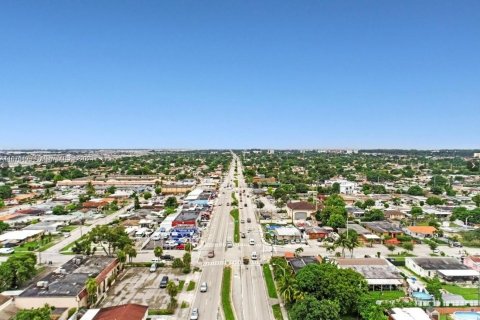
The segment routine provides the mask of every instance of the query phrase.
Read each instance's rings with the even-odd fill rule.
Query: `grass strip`
[[[223,273],[221,293],[222,307],[224,312],[225,318],[225,320],[235,320],[235,317],[232,305],[230,293],[231,293],[231,284],[232,276],[231,278],[232,269],[229,267],[224,267]]]
[[[269,264],[265,264],[261,267],[263,268],[263,272],[267,287],[268,294],[270,298],[278,298],[272,273],[270,269]]]

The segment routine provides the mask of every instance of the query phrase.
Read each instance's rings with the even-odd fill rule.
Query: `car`
[[[440,254],[440,250],[438,249],[436,249],[432,251],[434,252],[432,253],[436,254]]]
[[[14,249],[12,248],[0,248],[0,254],[10,254],[14,252]]]
[[[247,218],[247,223],[251,223],[251,218]]]
[[[67,238],[71,236],[70,232],[64,232],[63,235],[66,239]]]
[[[156,257],[155,257],[151,259],[152,263],[158,264],[156,263],[161,263],[165,264],[166,262],[167,261],[160,259],[162,258]]]
[[[247,203],[246,204],[245,202],[244,207],[247,207]]]
[[[160,285],[159,287],[162,288],[166,288],[168,284],[169,278],[168,276],[163,276],[161,280]]]
[[[160,258],[164,260],[174,260],[174,257],[172,255],[168,255],[168,254],[166,255],[161,255],[161,256]]]
[[[207,292],[208,288],[207,283],[205,282],[203,282],[200,287],[200,292]]]
[[[150,267],[149,271],[151,272],[155,272],[157,270],[157,266],[156,263],[152,263],[152,265]]]
[[[246,235],[243,231],[241,234],[241,238],[246,238]]]
[[[250,239],[249,242],[250,245],[255,245],[255,240],[254,239]]]
[[[291,239],[290,242],[291,244],[295,244],[295,240],[293,239]]]
[[[246,222],[245,221],[244,219],[241,219],[241,222],[242,224]]]
[[[177,245],[175,248],[175,249],[180,250],[185,250],[185,244],[182,243],[182,244]]]
[[[249,258],[248,257],[244,257],[243,260],[243,264],[248,265],[249,263]]]
[[[190,320],[198,320],[199,318],[199,313],[198,308],[193,308],[191,313]]]
[[[303,244],[307,244],[307,243],[306,239],[303,239],[302,237],[301,242]]]
[[[252,252],[251,257],[252,260],[257,260],[257,256],[258,257],[256,252]]]
[[[232,241],[227,241],[226,244],[228,248],[232,248],[233,246],[233,245]]]
[[[212,250],[208,252],[208,256],[209,258],[213,258],[215,255],[214,250]]]
[[[301,240],[297,238],[296,240],[295,238],[295,243],[300,244],[301,242]]]

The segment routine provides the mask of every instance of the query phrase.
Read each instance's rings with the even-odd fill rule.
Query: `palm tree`
[[[341,247],[342,249],[342,256],[345,257],[345,248],[347,248],[349,244],[349,237],[348,237],[346,232],[340,234],[339,238],[334,242],[334,246],[337,247]]]
[[[285,303],[288,304],[293,303],[295,300],[296,295],[298,295],[296,288],[295,282],[295,278],[292,275],[288,274],[284,274],[278,281],[278,286],[279,292]]]
[[[300,247],[296,249],[295,250],[295,256],[297,257],[301,256],[299,255],[305,250],[301,247]]]
[[[127,246],[126,246],[124,250],[127,255],[128,255],[129,261],[130,262],[132,262],[132,258],[135,258],[137,256],[137,252],[135,248],[129,245]]]
[[[350,235],[346,244],[347,244],[347,248],[350,252],[351,254],[351,258],[353,258],[353,253],[354,249],[360,245],[358,238],[358,236],[355,232],[355,234]]]
[[[90,305],[96,302],[97,298],[97,290],[98,286],[96,281],[95,279],[90,277],[87,281],[86,284],[86,288],[88,296],[88,301],[89,305]]]

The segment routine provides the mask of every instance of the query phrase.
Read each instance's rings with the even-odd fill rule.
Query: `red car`
[[[185,244],[181,244],[177,245],[176,249],[179,250],[185,250]]]

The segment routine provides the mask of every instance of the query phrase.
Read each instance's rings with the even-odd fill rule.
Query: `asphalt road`
[[[220,187],[219,194],[213,212],[212,218],[204,236],[206,238],[205,243],[200,245],[197,258],[197,261],[193,260],[194,265],[199,265],[202,270],[200,281],[197,286],[194,301],[191,307],[197,307],[199,310],[199,318],[212,320],[217,319],[222,319],[220,306],[222,274],[225,261],[225,253],[228,230],[232,233],[233,227],[229,228],[230,222],[230,213],[231,207],[225,204],[231,202],[231,189],[226,188],[229,184],[233,184],[233,166],[224,182]],[[206,282],[208,286],[208,291],[203,293],[199,292],[200,284]],[[209,250],[214,250],[215,254],[214,258],[207,258]]]
[[[240,219],[246,221],[240,224],[240,231],[246,233],[246,238],[241,238],[240,246],[230,251],[241,260],[243,256],[250,258],[249,266],[239,263],[233,266],[234,276],[234,280],[232,290],[233,303],[236,311],[237,319],[243,320],[264,319],[273,319],[272,311],[267,292],[261,264],[263,262],[267,262],[269,257],[264,255],[265,248],[262,238],[261,228],[256,220],[250,188],[249,190],[242,174],[243,170],[240,162],[237,157],[237,163],[239,168],[237,177],[238,183],[237,198],[242,201],[239,203],[240,213]],[[258,260],[251,260],[253,251],[258,255]],[[249,244],[251,238],[255,241],[254,245]],[[250,223],[246,222],[248,218],[252,219]]]

